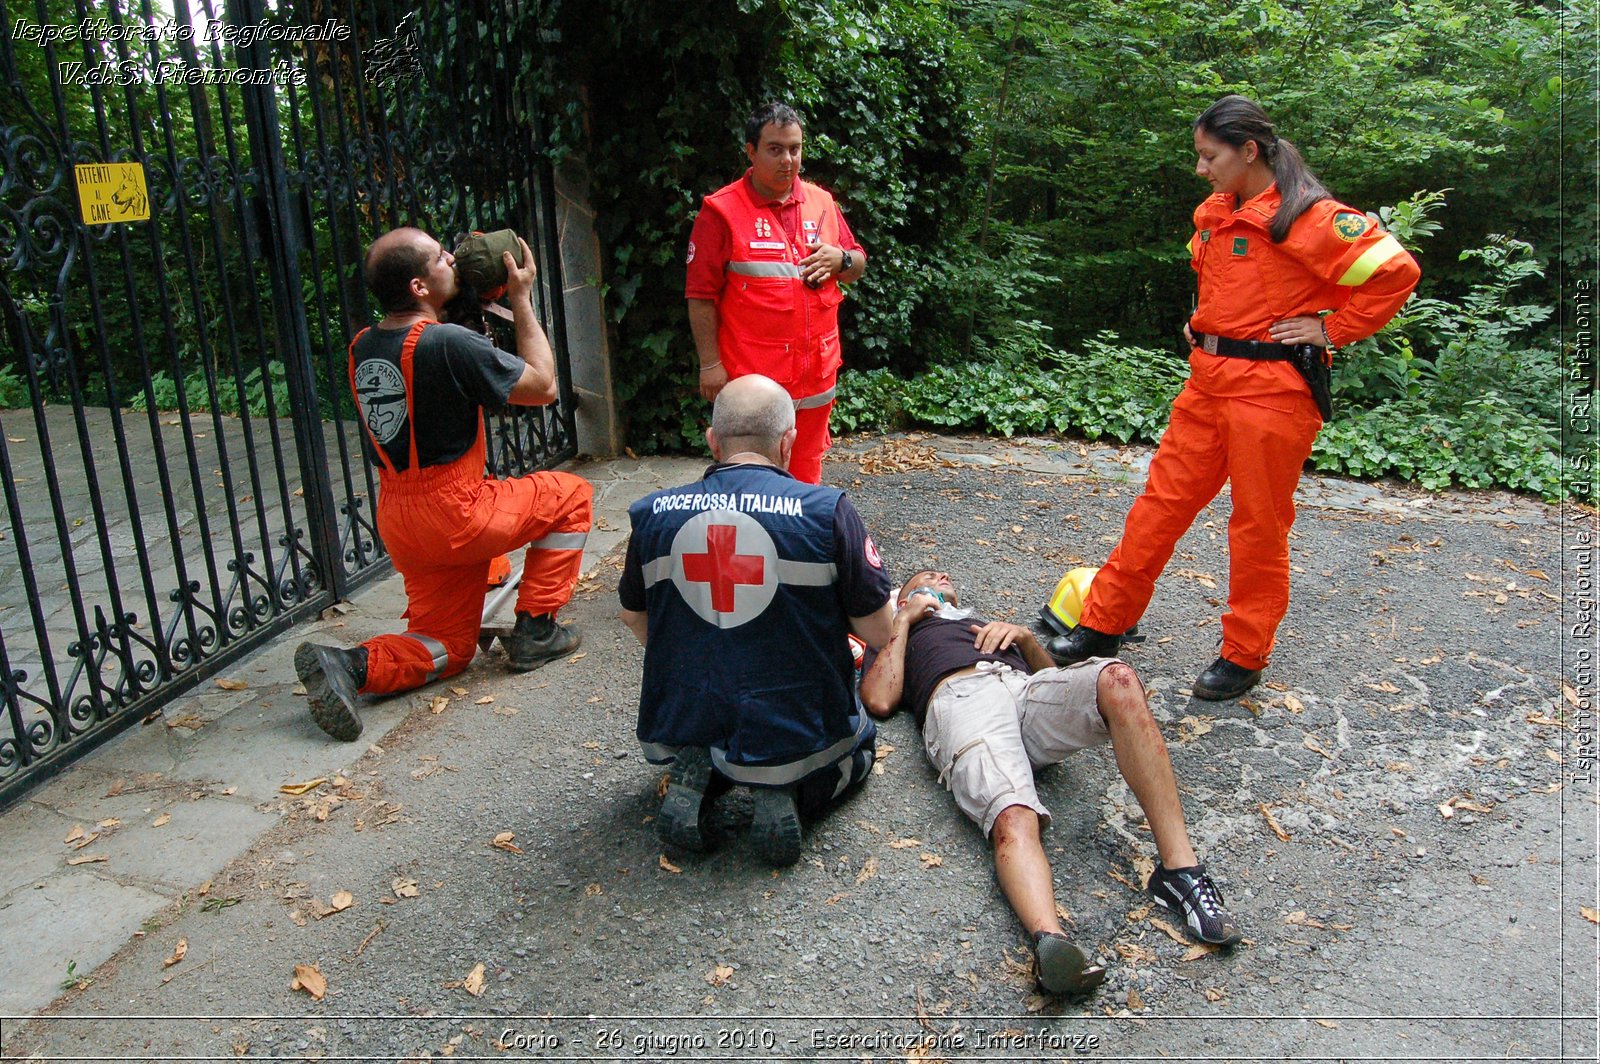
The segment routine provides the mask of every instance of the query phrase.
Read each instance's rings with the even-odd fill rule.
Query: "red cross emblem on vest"
[[[706,527],[707,551],[703,553],[682,555],[684,578],[692,582],[704,582],[709,585],[712,609],[719,613],[733,613],[736,585],[759,585],[763,583],[765,559],[758,555],[739,555],[736,551],[737,526],[730,524],[711,524]]]
[[[760,616],[771,602],[779,586],[777,549],[770,535],[753,516],[729,510],[713,510],[693,515],[675,534],[672,543],[672,580],[685,603],[703,620],[721,629],[735,628]]]

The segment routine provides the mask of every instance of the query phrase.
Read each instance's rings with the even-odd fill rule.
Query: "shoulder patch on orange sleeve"
[[[1364,215],[1351,211],[1338,211],[1331,222],[1337,236],[1346,242],[1353,243],[1369,229],[1371,224]]]

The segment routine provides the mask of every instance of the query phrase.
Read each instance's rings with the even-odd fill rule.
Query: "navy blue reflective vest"
[[[651,759],[660,760],[681,744],[712,747],[714,760],[732,765],[781,765],[809,759],[851,739],[863,725],[852,684],[853,664],[846,638],[849,623],[836,589],[834,517],[841,490],[799,482],[777,468],[761,465],[732,465],[714,469],[703,481],[650,495],[630,506],[633,539],[646,590],[648,629],[637,735]]]

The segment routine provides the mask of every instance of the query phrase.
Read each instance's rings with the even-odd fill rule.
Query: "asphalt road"
[[[1041,795],[1056,817],[1045,842],[1072,934],[1111,969],[1106,986],[1089,1000],[1051,1001],[1034,993],[1024,938],[994,884],[985,840],[959,815],[923,759],[914,723],[902,714],[883,727],[881,775],[808,831],[801,863],[777,873],[756,862],[737,836],[750,811],[737,791],[719,809],[726,844],[706,857],[663,852],[650,826],[659,774],[642,761],[632,734],[641,652],[615,618],[616,551],[568,611],[587,633],[583,654],[517,678],[490,661],[411,699],[417,708],[344,774],[303,796],[282,796],[283,822],[37,1020],[6,1022],[5,1055],[139,1058],[782,1060],[1595,1060],[1596,931],[1596,797],[1592,758],[1582,761],[1564,692],[1563,513],[1505,494],[1438,494],[1307,477],[1293,540],[1294,598],[1266,684],[1244,701],[1212,705],[1189,698],[1188,682],[1215,657],[1225,590],[1227,495],[1204,511],[1174,558],[1126,658],[1140,671],[1170,744],[1193,836],[1248,936],[1238,950],[1201,956],[1167,933],[1136,887],[1155,851],[1108,750],[1086,752],[1041,776]],[[825,468],[825,479],[848,488],[893,571],[947,567],[983,612],[1028,622],[1065,567],[1102,561],[1140,484],[1144,452],[896,438],[850,441]],[[315,966],[323,997],[290,988],[297,965]]]

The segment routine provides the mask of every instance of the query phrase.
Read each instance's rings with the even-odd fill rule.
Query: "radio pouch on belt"
[[[1290,359],[1291,363],[1307,383],[1324,422],[1332,421],[1331,387],[1331,375],[1326,354],[1317,346],[1305,344],[1293,346]]]

